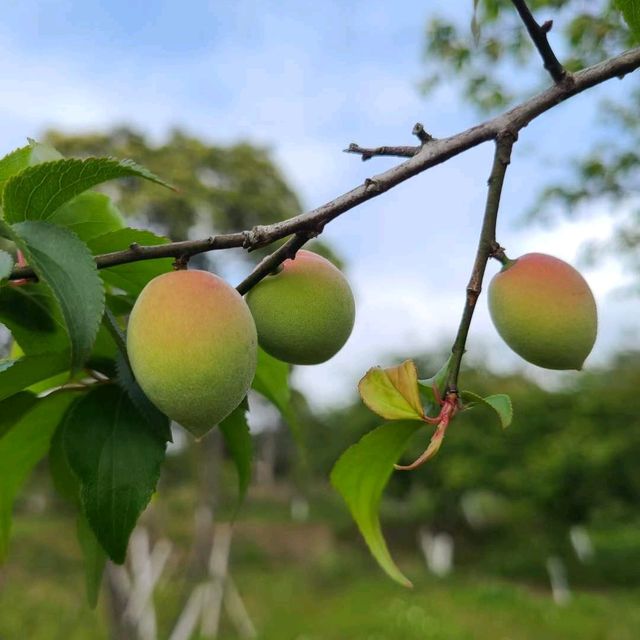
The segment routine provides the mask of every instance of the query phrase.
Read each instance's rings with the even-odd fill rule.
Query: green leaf
[[[433,390],[436,388],[441,399],[444,394],[447,381],[451,367],[451,356],[450,356],[435,375],[427,379],[418,380],[421,396],[425,404],[425,409],[428,414],[438,413],[440,409],[440,405]]]
[[[27,284],[17,287],[5,287],[0,290],[0,322],[6,326],[25,354],[45,353],[60,350],[68,351],[69,340],[61,313],[48,287],[42,283]]]
[[[226,447],[235,464],[238,476],[238,505],[243,501],[251,479],[251,468],[253,452],[252,440],[246,417],[248,406],[246,397],[241,404],[225,419],[218,425],[223,435]]]
[[[86,591],[88,603],[91,608],[96,607],[103,572],[106,561],[106,554],[93,533],[83,513],[78,513],[76,520],[76,534],[83,554]],[[72,471],[66,456],[64,445],[64,435],[65,421],[61,421],[52,439],[49,454],[49,468],[56,491],[65,499],[78,508],[80,507],[80,483],[78,478]]]
[[[511,399],[507,394],[496,394],[485,397],[482,397],[472,392],[466,390],[461,392],[462,399],[473,404],[481,404],[492,410],[497,417],[503,429],[511,425],[513,415],[513,411]]]
[[[120,212],[107,195],[94,192],[86,192],[79,195],[60,207],[48,218],[48,222],[67,228],[75,233],[82,241],[87,242],[97,237],[124,227],[124,220]]]
[[[88,604],[92,609],[96,607],[97,603],[104,570],[107,558],[107,555],[94,534],[87,520],[82,514],[78,514],[76,525],[77,536],[83,555],[84,561],[85,583]]]
[[[410,582],[401,572],[392,559],[381,531],[378,511],[383,490],[387,483],[393,470],[393,466],[405,449],[411,437],[421,426],[414,421],[399,421],[385,424],[368,433],[357,443],[346,450],[336,463],[331,473],[331,483],[344,499],[371,552],[385,572],[394,580],[405,586],[411,586]]]
[[[621,12],[629,28],[637,40],[640,40],[640,3],[636,0],[615,0],[615,4]]]
[[[256,373],[252,385],[253,389],[273,403],[289,426],[297,443],[302,447],[302,430],[291,402],[291,391],[289,385],[289,376],[290,368],[288,364],[274,358],[259,348]]]
[[[0,193],[2,190],[7,180],[29,166],[32,148],[28,145],[27,146],[16,149],[3,157],[0,161]]]
[[[0,369],[0,400],[3,400],[40,381],[67,370],[68,366],[68,354],[61,352],[44,354],[29,355],[14,361],[5,361]]]
[[[52,438],[48,458],[49,463],[48,467],[56,492],[65,500],[76,507],[80,507],[80,483],[77,477],[73,472],[69,464],[64,447],[64,435],[65,421],[61,421]]]
[[[71,345],[71,367],[73,371],[78,370],[90,355],[104,310],[104,289],[94,261],[86,245],[71,232],[65,229],[48,223],[28,221],[11,226],[13,238],[23,252],[28,263],[32,266],[38,277],[48,284],[61,308]]]
[[[0,159],[0,193],[1,193],[7,180],[30,166],[48,161],[61,159],[63,156],[55,149],[48,145],[39,143],[30,139],[28,145],[17,149]]]
[[[104,182],[117,178],[134,176],[144,178],[161,185],[171,188],[168,184],[146,169],[129,160],[118,160],[111,158],[89,158],[85,159],[65,159],[39,164],[24,170],[7,181],[3,195],[3,207],[6,220],[12,223],[28,220],[48,220],[58,208],[85,191]]]
[[[136,381],[125,353],[119,350],[116,360],[117,377],[118,383],[126,392],[140,414],[145,418],[147,422],[162,439],[166,442],[172,442],[172,435],[170,425],[170,419],[155,406],[148,398],[142,389]]]
[[[14,264],[14,260],[12,256],[4,250],[0,250],[0,282],[3,280],[8,278],[13,268]]]
[[[26,411],[0,440],[0,469],[2,469],[2,482],[0,482],[0,560],[5,559],[8,546],[11,522],[11,514],[15,497],[34,466],[44,457],[49,447],[51,438],[60,420],[77,393],[68,391],[54,393],[37,401],[30,410]]]
[[[19,420],[21,416],[33,406],[37,399],[34,393],[27,392],[20,392],[1,402],[0,403],[0,438],[12,428]],[[4,364],[0,361],[0,367]]]
[[[375,413],[388,420],[422,420],[424,416],[422,404],[420,399],[417,381],[417,371],[413,360],[406,360],[401,365],[384,369],[377,367],[371,368],[359,382],[358,389],[364,404]]]
[[[157,276],[172,270],[173,259],[169,258],[139,261],[102,269],[100,273],[105,282],[124,291],[137,296],[147,283]],[[130,228],[124,228],[100,236],[91,240],[88,245],[94,255],[114,252],[128,249],[132,243],[137,243],[143,246],[152,246],[166,244],[169,240],[148,231]]]
[[[119,564],[124,562],[129,537],[139,516],[148,503],[157,483],[167,444],[147,424],[123,390],[114,385],[98,385],[72,405],[65,419],[64,434],[64,449],[71,468],[80,480],[82,509],[96,537],[111,559]]]

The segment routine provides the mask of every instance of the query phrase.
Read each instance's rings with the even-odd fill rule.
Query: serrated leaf
[[[118,383],[126,392],[138,411],[159,436],[166,442],[172,442],[172,435],[170,425],[170,419],[155,406],[148,398],[135,379],[126,355],[119,351],[116,360],[117,377]]]
[[[7,398],[40,381],[68,370],[68,354],[60,352],[45,354],[29,355],[14,361],[5,361],[0,369],[0,400]]]
[[[383,570],[394,580],[404,586],[411,586],[410,582],[397,567],[391,556],[381,530],[379,515],[379,509],[382,493],[392,473],[394,465],[407,446],[411,437],[421,426],[414,421],[400,421],[385,424],[366,434],[360,441],[345,451],[333,467],[330,478],[333,486],[344,499],[370,550]]]
[[[69,392],[57,392],[39,400],[27,411],[19,419],[0,440],[0,469],[2,469],[2,482],[0,482],[0,561],[6,556],[11,526],[11,514],[15,496],[33,468],[46,454],[53,434],[58,424],[77,393]]]
[[[637,0],[615,0],[616,5],[623,15],[624,19],[636,40],[640,40],[640,2]]]
[[[462,391],[461,394],[462,399],[468,402],[481,404],[491,409],[497,417],[503,429],[507,428],[511,424],[513,416],[513,411],[511,399],[507,394],[496,394],[484,397],[469,391]]]
[[[92,256],[86,245],[71,232],[63,228],[44,222],[29,221],[13,225],[11,229],[13,238],[40,279],[47,283],[60,306],[67,330],[71,348],[71,367],[73,371],[78,370],[90,355],[104,310],[104,288]]]
[[[302,430],[291,402],[291,391],[289,385],[289,379],[290,365],[271,356],[259,348],[256,373],[252,384],[252,388],[273,403],[289,426],[298,444],[302,446],[303,442],[302,435]]]
[[[123,390],[114,385],[99,385],[73,404],[65,418],[64,435],[64,449],[71,468],[80,480],[82,510],[99,542],[114,562],[124,563],[128,540],[139,516],[148,503],[155,488],[165,454],[166,444],[146,422]]]
[[[14,264],[14,260],[12,256],[4,250],[0,250],[0,282],[8,278],[13,268]]]
[[[101,582],[107,558],[107,555],[94,534],[87,520],[82,514],[78,514],[76,522],[76,530],[77,536],[83,555],[84,563],[85,583],[87,599],[90,608],[94,609],[97,605]]]
[[[24,147],[19,148],[4,156],[0,161],[0,193],[1,193],[7,180],[30,166],[48,161],[61,159],[63,156],[55,149],[49,145],[39,143],[33,140],[29,140],[29,144]]]
[[[375,367],[370,369],[360,381],[358,387],[360,395],[365,405],[375,413],[388,420],[422,420],[424,416],[422,404],[420,399],[417,381],[417,371],[413,360],[406,360],[399,366],[387,368]]]
[[[157,276],[172,270],[173,259],[169,258],[139,261],[102,269],[100,273],[105,282],[131,294],[137,296],[148,282]],[[94,255],[109,253],[128,249],[132,243],[137,243],[143,246],[153,246],[168,243],[168,239],[154,234],[148,231],[130,228],[124,228],[97,237],[88,242],[88,246]]]
[[[123,228],[125,223],[122,215],[108,196],[95,192],[86,192],[79,195],[60,207],[48,218],[48,222],[67,228],[75,233],[82,241],[87,242],[99,236]]]
[[[238,506],[243,501],[251,479],[251,468],[253,452],[253,444],[246,417],[248,406],[246,397],[241,404],[225,419],[218,425],[224,437],[225,445],[233,460],[238,474]]]
[[[29,220],[48,220],[58,208],[85,191],[109,180],[125,177],[140,177],[170,188],[170,186],[145,168],[129,160],[118,160],[111,158],[88,158],[84,159],[65,159],[39,164],[24,170],[7,181],[3,194],[3,207],[6,220],[13,223]]]

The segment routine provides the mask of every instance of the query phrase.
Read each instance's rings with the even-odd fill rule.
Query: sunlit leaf
[[[146,169],[129,160],[118,160],[111,158],[88,158],[86,159],[65,159],[42,163],[24,170],[7,181],[3,194],[3,207],[6,220],[12,223],[28,220],[48,221],[58,208],[85,191],[104,182],[117,178],[134,176],[144,178],[161,185],[170,186]]]
[[[385,572],[393,579],[405,586],[412,585],[394,563],[382,534],[379,518],[379,507],[383,490],[392,474],[394,464],[405,449],[412,435],[421,427],[415,421],[399,421],[382,425],[364,436],[359,442],[347,449],[336,463],[331,473],[331,482],[334,487],[343,497],[371,552]]]
[[[0,161],[0,192],[1,194],[7,180],[30,166],[53,160],[63,159],[63,157],[58,151],[49,145],[40,143],[30,139],[28,145],[17,149],[6,155]]]
[[[413,360],[406,360],[401,365],[384,369],[377,367],[371,368],[360,381],[358,387],[360,395],[365,405],[375,413],[388,420],[402,420],[406,419],[421,420],[424,416],[417,383],[417,371]]]
[[[60,207],[48,218],[48,222],[65,227],[72,231],[83,241],[87,242],[99,236],[124,227],[124,220],[121,214],[109,197],[103,194],[94,192],[86,192],[77,196]]]

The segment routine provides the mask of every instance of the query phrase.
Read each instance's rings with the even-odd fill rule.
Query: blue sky
[[[70,131],[98,129],[121,123],[133,124],[158,139],[175,124],[215,142],[248,139],[268,146],[308,209],[319,205],[393,165],[397,161],[382,158],[365,163],[340,151],[352,140],[364,145],[413,143],[410,130],[420,120],[436,136],[447,136],[476,123],[479,118],[464,105],[452,85],[425,100],[416,89],[423,72],[422,52],[424,24],[431,13],[455,10],[461,23],[470,20],[471,2],[401,2],[329,0],[315,4],[296,1],[93,2],[5,0],[0,28],[2,93],[0,105],[0,151],[8,151],[52,125]],[[295,379],[317,405],[346,399],[367,367],[420,353],[426,349],[447,349],[457,326],[482,214],[492,148],[487,144],[432,170],[342,216],[324,232],[346,258],[358,303],[358,318],[352,339],[341,353],[324,366],[300,368]],[[608,232],[610,224],[603,211],[593,210],[587,221],[546,229],[516,224],[530,205],[543,177],[562,173],[567,155],[588,147],[597,99],[621,88],[608,85],[577,98],[534,122],[521,134],[505,184],[499,238],[514,256],[537,249],[575,262],[581,241]],[[590,363],[602,363],[613,349],[640,342],[637,325],[640,301],[614,295],[626,278],[614,261],[584,272],[595,291],[600,311],[600,336]],[[524,365],[497,339],[482,298],[471,332],[468,357],[489,361],[498,368],[524,368],[545,382],[558,377]],[[541,76],[530,78],[533,91]],[[563,144],[554,144],[562,132]]]

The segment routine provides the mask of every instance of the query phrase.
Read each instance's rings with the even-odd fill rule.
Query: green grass
[[[462,570],[444,581],[428,576],[419,558],[408,555],[401,559],[403,568],[416,583],[413,591],[398,587],[383,576],[360,546],[345,545],[313,559],[294,560],[285,554],[271,555],[255,542],[238,539],[234,545],[232,563],[234,578],[262,640],[579,640],[636,640],[640,626],[640,590],[624,589],[575,593],[572,602],[561,608],[553,604],[549,590]],[[95,612],[85,606],[80,558],[70,522],[61,516],[43,515],[17,518],[9,562],[0,574],[0,639],[5,640],[100,640],[107,637],[104,598]],[[179,608],[183,569],[178,562],[161,583],[156,596],[161,638],[167,638]],[[234,640],[236,636],[227,619],[223,620],[221,640]],[[281,542],[284,549],[292,542],[285,536]]]
[[[326,582],[310,571],[289,570],[262,572],[239,571],[237,582],[264,640],[412,640],[541,640],[635,640],[640,623],[640,593],[577,594],[568,606],[558,607],[552,603],[549,593],[502,581],[465,575],[445,580],[420,578],[412,591],[399,588],[374,573],[364,572],[357,575],[344,575],[338,580]],[[231,640],[232,634],[223,636]]]

